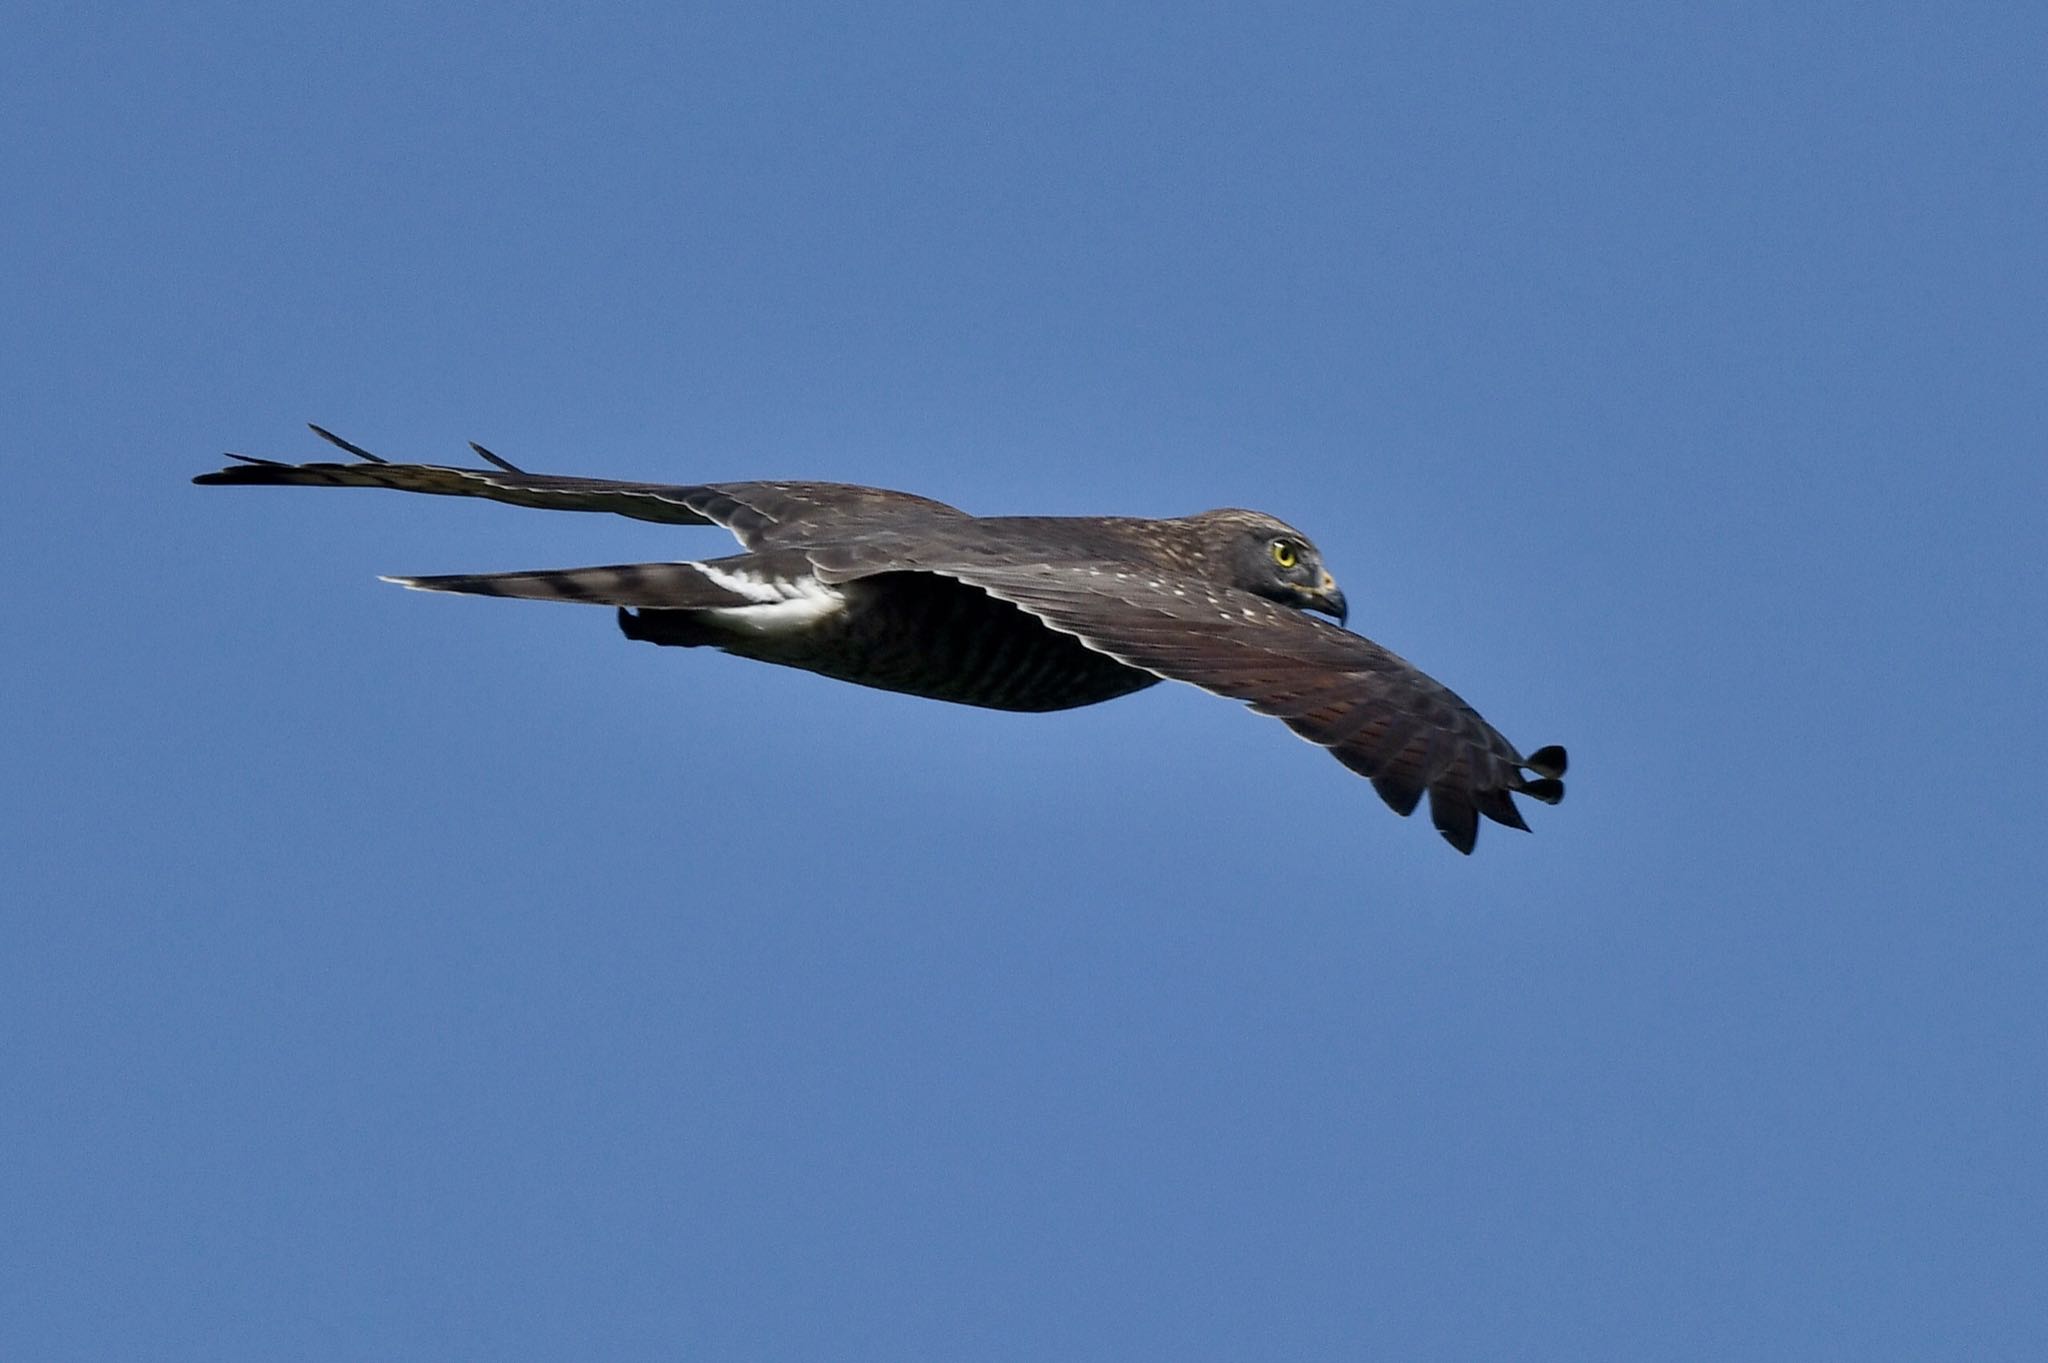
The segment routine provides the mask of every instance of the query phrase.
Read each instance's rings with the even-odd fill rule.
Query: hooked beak
[[[1348,619],[1348,606],[1344,594],[1338,587],[1333,576],[1325,570],[1318,588],[1309,598],[1310,608],[1329,615],[1341,625],[1345,625]]]

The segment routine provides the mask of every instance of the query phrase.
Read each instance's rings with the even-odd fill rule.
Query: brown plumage
[[[1263,513],[1228,509],[1181,518],[977,517],[924,497],[853,485],[780,481],[677,486],[531,474],[476,446],[488,469],[391,463],[315,427],[360,462],[289,464],[234,455],[238,464],[194,478],[200,484],[359,486],[476,497],[533,507],[614,513],[655,522],[726,527],[748,552],[720,559],[529,572],[391,579],[414,589],[614,605],[626,637],[671,646],[705,646],[878,688],[990,708],[1044,712],[1111,700],[1167,679],[1187,682],[1274,716],[1360,774],[1403,816],[1428,795],[1434,824],[1461,853],[1473,850],[1480,816],[1525,829],[1514,793],[1554,804],[1563,796],[1564,749],[1546,746],[1525,757],[1458,696],[1385,648],[1341,627],[1347,606],[1313,544],[1297,530]]]

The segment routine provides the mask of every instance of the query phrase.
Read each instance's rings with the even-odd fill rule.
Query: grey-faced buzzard
[[[614,605],[625,636],[661,645],[704,646],[878,688],[995,709],[1047,712],[1115,699],[1166,679],[1187,682],[1275,717],[1371,781],[1385,802],[1405,817],[1427,792],[1434,826],[1462,853],[1473,849],[1480,815],[1524,829],[1514,792],[1554,805],[1563,795],[1564,749],[1548,745],[1525,757],[1458,696],[1385,648],[1343,628],[1347,604],[1307,536],[1268,515],[1230,508],[1171,520],[1100,517],[977,517],[924,497],[862,486],[788,481],[666,485],[526,473],[477,445],[484,469],[393,463],[313,427],[359,462],[289,464],[232,454],[238,463],[194,479],[201,484],[355,486],[484,498],[528,507],[609,512],[650,522],[726,527],[747,551],[727,558],[554,570],[389,579],[418,590]]]

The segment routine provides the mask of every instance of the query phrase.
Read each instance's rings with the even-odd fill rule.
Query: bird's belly
[[[1155,675],[1126,665],[1040,623],[1034,616],[947,578],[925,573],[892,573],[844,584],[845,607],[788,633],[734,635],[707,641],[740,656],[796,667],[848,682],[945,701],[1013,711],[1053,711],[1106,701],[1155,684]]]

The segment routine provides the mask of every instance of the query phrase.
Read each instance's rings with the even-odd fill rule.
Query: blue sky
[[[0,441],[9,469],[0,952],[0,1353],[10,1358],[2013,1359],[2042,1356],[2048,943],[2042,905],[2044,364],[2042,16],[2038,6],[611,6],[370,5],[13,8],[6,17]],[[1282,727],[1180,686],[1061,716],[984,714],[619,639],[606,612],[403,594],[375,577],[723,553],[718,534],[379,493],[191,488],[222,450],[317,458],[310,419],[392,457],[456,461],[473,438],[541,471],[687,481],[797,475],[906,487],[983,512],[1168,514],[1251,504],[1313,534],[1351,597],[1353,624],[1459,689],[1521,746],[1570,745],[1571,797],[1462,858]]]

